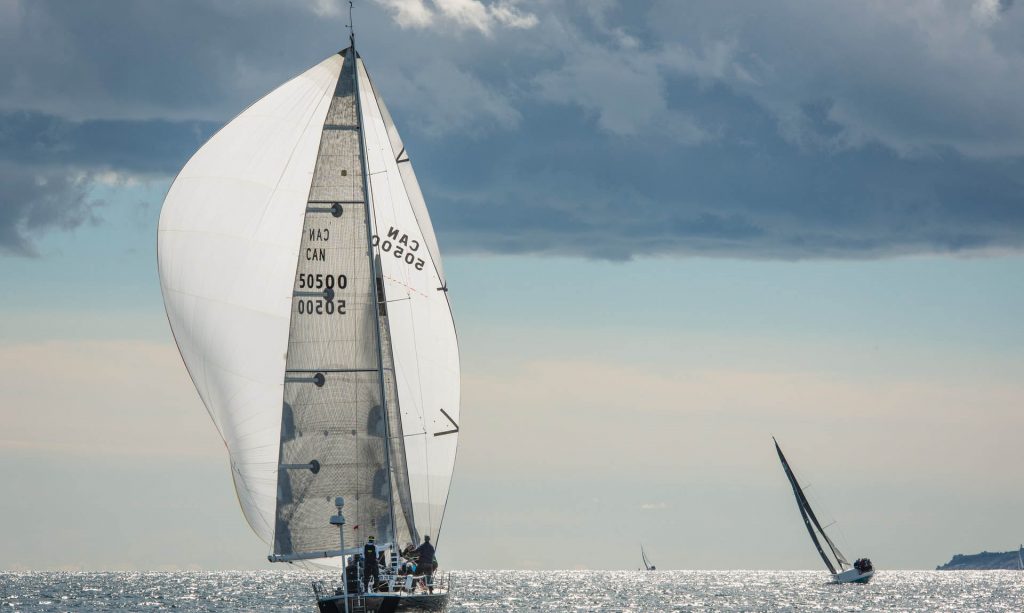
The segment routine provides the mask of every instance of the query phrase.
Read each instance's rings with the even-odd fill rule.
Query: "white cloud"
[[[427,6],[424,0],[375,0],[388,11],[397,24],[402,28],[424,28],[432,24],[434,20],[434,14]]]
[[[1009,9],[1014,0],[976,0],[971,7],[971,16],[975,21],[984,26],[990,26],[996,23],[999,19],[1002,13]]]
[[[487,35],[491,35],[496,27],[505,27],[517,29],[526,29],[534,27],[539,21],[534,14],[520,10],[514,2],[500,0],[489,4],[478,0],[432,0],[430,7],[424,0],[375,0],[389,11],[397,24],[403,28],[424,28],[442,20],[463,30],[474,30]]]
[[[347,4],[343,4],[342,0],[313,0],[309,7],[316,15],[324,17],[334,17],[342,14],[344,8],[347,8]]]
[[[640,510],[660,510],[669,509],[669,504],[662,502],[656,503],[645,503],[640,505]]]

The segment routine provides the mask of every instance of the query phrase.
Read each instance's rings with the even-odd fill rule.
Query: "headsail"
[[[359,67],[361,106],[364,114],[367,163],[375,234],[373,239],[383,276],[387,318],[392,345],[398,401],[414,519],[414,538],[429,534],[437,544],[453,471],[459,432],[460,382],[458,345],[436,240],[409,157],[380,95],[375,89],[360,58]]]
[[[810,536],[824,562],[832,574],[837,574],[836,569],[828,555],[824,551],[815,532],[815,528],[828,545],[841,571],[850,564],[845,557],[827,535],[815,515],[777,442],[773,437],[777,452],[787,477],[792,487],[803,520]]]
[[[454,464],[460,404],[458,349],[436,240],[414,175],[392,120],[351,47],[279,87],[234,119],[201,148],[173,182],[161,214],[158,249],[161,283],[169,320],[188,370],[227,446],[239,501],[252,528],[281,556],[308,558],[337,549],[337,529],[328,524],[336,495],[346,498],[345,542],[355,544],[372,534],[382,540],[415,541],[426,533],[437,539]]]

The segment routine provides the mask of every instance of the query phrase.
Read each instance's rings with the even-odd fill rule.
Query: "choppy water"
[[[809,571],[660,571],[651,573],[628,571],[456,571],[450,612],[549,611],[1017,611],[1024,611],[1024,573],[1011,571],[879,571],[870,585],[827,585],[827,573]],[[309,575],[294,572],[260,571],[252,572],[54,573],[0,573],[0,611],[160,611],[174,609],[184,611],[315,611]]]

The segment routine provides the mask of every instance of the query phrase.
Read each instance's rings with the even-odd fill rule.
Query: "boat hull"
[[[870,570],[866,572],[861,572],[854,568],[849,569],[833,576],[833,583],[866,583],[870,581],[874,574],[874,570]]]
[[[375,594],[365,596],[365,612],[388,613],[403,611],[443,611],[447,608],[448,600],[448,593],[437,593],[433,594]],[[320,613],[345,613],[344,596],[334,596],[317,600]],[[349,612],[355,610],[354,598],[349,597]]]

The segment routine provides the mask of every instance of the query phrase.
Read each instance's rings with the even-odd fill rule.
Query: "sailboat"
[[[346,570],[337,585],[313,582],[320,611],[443,610],[450,583],[419,543],[439,544],[459,436],[460,374],[458,346],[438,244],[407,150],[356,49],[354,31],[347,47],[278,87],[236,116],[197,151],[176,177],[162,205],[158,234],[159,276],[168,320],[185,365],[227,449],[234,487],[247,524],[269,545],[269,561]]]
[[[802,518],[810,536],[818,552],[828,569],[833,574],[833,583],[866,583],[873,577],[874,571],[871,561],[866,558],[861,558],[851,564],[825,532],[813,511],[786,459],[780,447],[773,437],[777,453],[785,473],[793,490]],[[826,543],[831,554],[831,558],[824,550],[818,537],[819,533]]]
[[[641,549],[642,559],[644,566],[645,570],[652,571],[656,570],[656,568],[649,560],[646,556],[645,552],[641,544]]]

